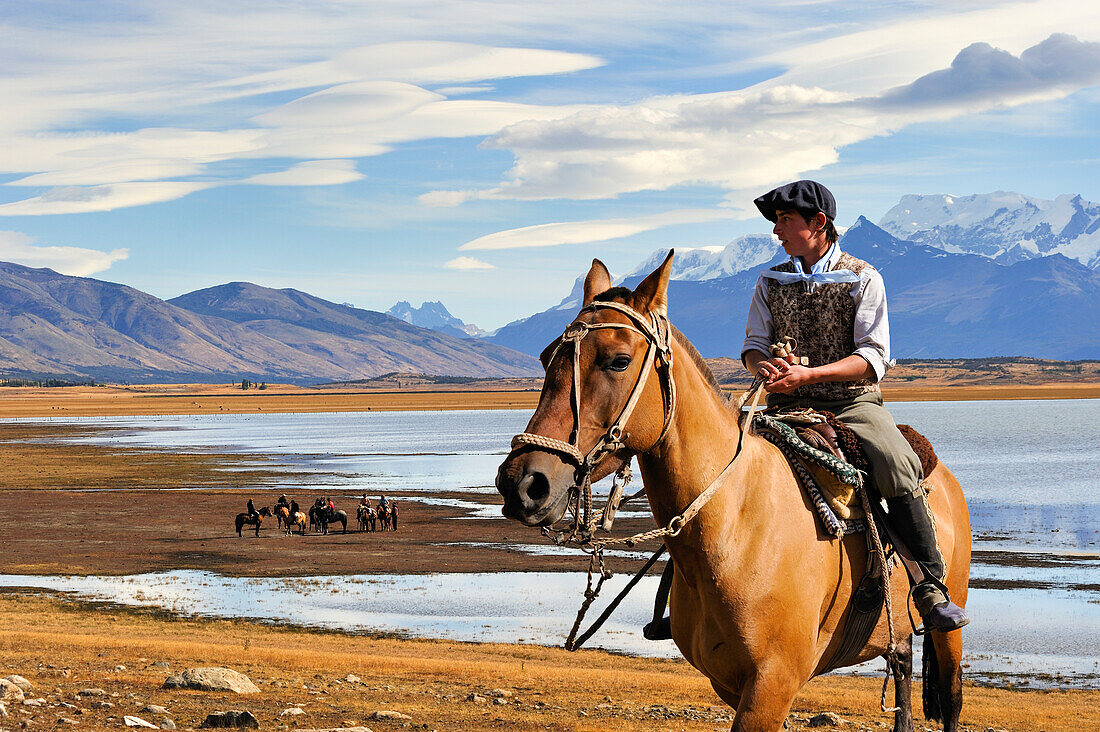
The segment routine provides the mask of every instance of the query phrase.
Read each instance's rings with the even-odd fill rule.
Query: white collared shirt
[[[852,283],[850,292],[855,304],[854,340],[856,347],[853,353],[865,359],[875,372],[876,380],[880,381],[891,366],[889,329],[885,288],[881,275],[871,267],[865,267],[859,274],[859,282]],[[745,352],[755,350],[770,357],[770,345],[775,342],[772,317],[767,302],[769,279],[761,275],[757,281],[747,317],[746,335],[741,352],[743,363]],[[830,271],[842,253],[837,242],[833,243],[824,256],[810,268],[810,274]],[[800,259],[791,257],[797,272],[805,272]],[[804,285],[809,293],[821,285],[807,281]]]

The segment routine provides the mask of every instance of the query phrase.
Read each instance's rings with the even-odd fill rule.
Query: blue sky
[[[686,2],[344,2],[0,2],[0,255],[0,259],[125,283],[164,298],[234,280],[301,289],[331,300],[383,311],[398,300],[442,300],[457,317],[490,329],[558,303],[595,255],[617,272],[627,272],[657,247],[713,246],[769,228],[751,209],[752,197],[801,176],[821,180],[837,194],[841,226],[863,214],[875,221],[904,194],[1015,191],[1045,199],[1069,192],[1100,201],[1100,6],[1078,2]]]

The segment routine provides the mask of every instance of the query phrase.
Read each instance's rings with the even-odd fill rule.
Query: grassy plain
[[[166,706],[180,728],[197,727],[208,713],[232,708],[251,711],[266,729],[289,721],[278,712],[299,705],[306,714],[292,718],[298,728],[368,725],[375,731],[404,728],[446,730],[708,731],[729,729],[732,712],[719,701],[702,676],[682,661],[622,657],[596,651],[566,652],[560,649],[522,645],[476,644],[366,636],[269,626],[249,622],[181,619],[162,614],[63,601],[50,596],[0,594],[0,643],[4,673],[18,673],[31,681],[46,707],[12,707],[0,726],[52,727],[61,716],[78,720],[82,729],[119,728],[124,714],[136,714],[157,723],[159,717],[138,711],[147,704]],[[966,686],[963,728],[976,732],[991,728],[1008,732],[1063,732],[1100,729],[1100,691],[1018,691]],[[805,730],[812,715],[828,710],[841,716],[848,730],[880,730],[892,719],[878,710],[879,680],[828,675],[811,682],[797,698],[788,729]],[[198,666],[228,666],[248,675],[262,691],[248,696],[160,689],[168,673]],[[106,690],[111,707],[97,708],[75,694],[88,686]],[[402,712],[410,720],[372,720],[370,715],[381,710]],[[77,705],[83,713],[59,706],[61,702]],[[916,729],[927,726],[917,710]],[[170,670],[152,666],[157,661],[169,663]],[[919,683],[913,691],[919,706]]]

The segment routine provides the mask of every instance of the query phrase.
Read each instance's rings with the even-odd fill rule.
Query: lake
[[[977,553],[971,575],[976,585],[969,602],[974,621],[965,631],[967,674],[1004,680],[1047,675],[1060,685],[1100,686],[1100,485],[1100,400],[1053,400],[1047,401],[921,402],[889,404],[895,418],[924,432],[962,484],[969,500]],[[516,575],[312,578],[289,584],[277,579],[235,579],[191,571],[120,578],[0,577],[0,585],[44,587],[124,603],[150,604],[186,613],[250,617],[359,630],[372,629],[460,639],[558,643],[571,622],[584,580],[583,575],[530,574]],[[105,425],[122,430],[74,441],[201,451],[259,453],[304,472],[331,471],[347,476],[318,482],[304,474],[302,482],[326,491],[349,496],[398,490],[423,493],[425,502],[441,490],[487,494],[511,436],[523,430],[531,413],[524,411],[383,412],[83,418],[26,421]],[[646,585],[636,591],[592,645],[632,653],[673,654],[672,644],[649,644],[639,638],[653,593]]]

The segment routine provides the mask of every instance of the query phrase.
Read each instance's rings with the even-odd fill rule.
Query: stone
[[[8,711],[7,713],[6,705],[0,702],[0,718],[5,718],[9,716]]]
[[[6,679],[0,679],[0,703],[7,703],[22,702],[25,697],[23,690],[17,685]]]
[[[152,662],[151,666],[155,668],[166,669],[170,668],[169,662],[161,660],[157,660],[159,661]]]
[[[126,666],[122,665],[117,665],[114,667],[114,671],[117,672],[125,671],[126,670]]]
[[[489,692],[489,696],[497,698],[509,698],[513,696],[513,691],[506,689],[494,689]]]
[[[78,721],[70,718],[64,717],[60,717],[57,722],[58,725],[79,725]]]
[[[278,716],[283,717],[301,716],[307,713],[300,707],[290,707],[281,711]]]
[[[76,693],[77,695],[83,697],[100,697],[107,696],[107,692],[99,688],[85,688]]]
[[[837,715],[830,712],[822,712],[810,718],[807,724],[810,727],[834,727],[841,726],[845,722]]]
[[[100,701],[93,702],[90,706],[97,709],[109,709],[114,707],[114,704],[111,702],[103,700],[98,700]]]
[[[170,715],[170,713],[165,707],[151,704],[146,704],[139,712],[159,715],[163,716]]]
[[[344,680],[348,683],[360,683],[361,679],[356,675],[352,674],[348,674]]]
[[[200,726],[200,728],[246,728],[259,729],[259,721],[253,714],[247,711],[231,710],[222,712],[215,712],[208,715],[205,720]]]
[[[26,706],[38,707],[45,706],[46,702],[45,698],[25,698],[22,704]]]
[[[497,697],[493,698],[493,705],[506,705],[510,703],[508,699],[501,697]]]
[[[410,720],[413,718],[406,714],[390,710],[380,710],[373,712],[368,719],[375,720]]]
[[[260,691],[247,676],[229,668],[219,667],[189,669],[183,673],[168,677],[162,686],[169,689],[184,688],[206,691],[220,691],[233,692],[239,694],[252,694]]]
[[[488,702],[488,698],[479,694],[475,693],[470,693],[466,698],[467,701],[477,704],[484,704]]]
[[[130,715],[123,716],[124,725],[128,727],[137,727],[157,729],[157,726],[139,717]]]
[[[160,728],[163,729],[173,730],[177,728],[175,722],[171,719],[165,718],[160,720],[159,725]]]
[[[19,687],[22,691],[27,692],[32,691],[34,687],[26,678],[16,674],[13,674],[3,678]]]

